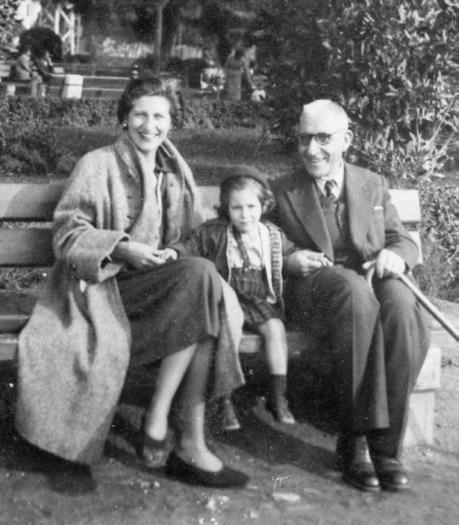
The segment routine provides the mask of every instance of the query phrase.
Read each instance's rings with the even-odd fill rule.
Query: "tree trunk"
[[[155,59],[155,74],[159,75],[161,68],[161,49],[163,26],[163,11],[169,0],[159,0],[156,5],[157,13],[155,43],[154,53]]]

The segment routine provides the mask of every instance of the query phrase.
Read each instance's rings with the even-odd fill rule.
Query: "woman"
[[[242,82],[244,77],[250,91],[254,91],[254,86],[247,60],[246,60],[243,47],[237,46],[235,49],[227,58],[225,65],[225,88],[226,96],[229,100],[233,100],[237,101],[241,100],[242,94]]]
[[[124,131],[115,144],[88,153],[77,163],[55,212],[53,242],[56,260],[47,286],[19,340],[19,390],[16,427],[23,437],[38,447],[71,461],[88,464],[98,459],[110,427],[127,369],[159,362],[154,394],[142,421],[142,439],[137,451],[147,466],[155,467],[164,456],[169,412],[176,393],[180,386],[181,401],[176,444],[166,463],[166,472],[173,477],[209,486],[242,486],[249,480],[244,474],[226,467],[206,446],[204,431],[205,400],[211,364],[215,364],[214,391],[218,396],[242,383],[242,375],[235,352],[225,351],[214,343],[231,334],[222,299],[230,299],[213,266],[202,258],[177,259],[177,254],[167,246],[184,237],[201,219],[195,184],[189,167],[167,137],[171,124],[172,97],[159,79],[131,80],[120,100],[117,115]]]
[[[14,66],[14,70],[13,79],[19,81],[30,81],[32,78],[33,68],[33,64],[31,56],[31,48],[25,48],[19,55],[16,60]]]

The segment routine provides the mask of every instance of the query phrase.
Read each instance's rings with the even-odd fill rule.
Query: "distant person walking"
[[[226,97],[230,100],[241,100],[242,96],[242,83],[244,78],[250,90],[254,90],[254,86],[248,62],[245,56],[244,50],[242,46],[237,46],[231,54],[229,55],[225,64],[225,85]]]

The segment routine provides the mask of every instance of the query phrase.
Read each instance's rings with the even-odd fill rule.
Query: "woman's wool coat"
[[[132,177],[140,184],[146,177],[127,137],[122,137],[114,144],[88,153],[77,163],[55,212],[53,246],[56,259],[46,285],[27,325],[20,334],[18,356],[18,397],[16,423],[19,433],[32,444],[66,459],[88,464],[100,458],[123,385],[130,358],[130,327],[119,294],[116,276],[122,266],[109,258],[113,250],[122,239],[142,240],[148,227],[148,216],[143,226],[132,228],[132,238],[126,231],[128,225],[126,183]],[[195,185],[188,166],[171,143],[167,140],[162,147],[175,163],[178,173],[167,173],[168,204],[165,211],[168,241],[175,242],[201,222],[200,208]],[[141,211],[138,221],[145,219]]]

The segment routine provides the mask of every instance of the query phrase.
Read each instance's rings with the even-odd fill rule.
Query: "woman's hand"
[[[127,262],[129,265],[138,270],[157,266],[165,263],[169,256],[169,252],[173,252],[176,259],[176,252],[170,249],[162,250],[154,250],[146,244],[133,241],[122,241],[117,245],[112,254],[113,259],[120,260]]]

